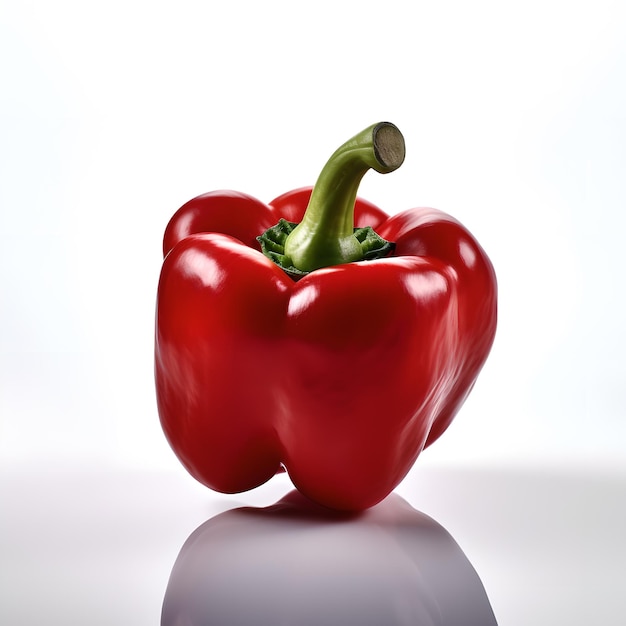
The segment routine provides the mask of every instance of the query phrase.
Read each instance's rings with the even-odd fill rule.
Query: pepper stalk
[[[258,238],[264,253],[296,279],[319,268],[386,256],[395,245],[377,236],[371,227],[354,228],[354,208],[359,185],[366,172],[371,169],[384,174],[396,170],[403,163],[405,156],[405,146],[403,136],[395,125],[387,122],[381,122],[368,127],[339,147],[331,156],[322,170],[314,187],[302,221],[296,224],[282,220]]]

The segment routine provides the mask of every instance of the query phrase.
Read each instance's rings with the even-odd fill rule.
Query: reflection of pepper
[[[456,541],[441,525],[394,494],[364,515],[348,515],[316,506],[297,492],[292,491],[275,504],[265,508],[246,507],[231,509],[205,522],[195,530],[182,547],[171,572],[162,607],[161,626],[215,624],[222,626],[269,625],[379,626],[383,625],[496,626],[495,616],[485,589],[476,571]]]
[[[492,345],[496,324],[496,279],[491,263],[471,234],[453,218],[433,209],[412,209],[390,217],[355,194],[361,178],[370,167],[384,174],[398,168],[404,159],[404,142],[396,126],[382,122],[365,130],[334,152],[313,189],[300,189],[280,196],[268,206],[251,197],[235,192],[212,192],[189,201],[173,216],[164,235],[164,261],[158,291],[156,337],[156,383],[159,412],[166,436],[184,466],[198,481],[221,492],[240,492],[261,485],[284,466],[299,491],[328,507],[350,510],[369,508],[389,494],[407,473],[421,451],[443,433],[467,397]]]

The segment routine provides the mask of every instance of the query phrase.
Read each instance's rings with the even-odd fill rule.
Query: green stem
[[[308,272],[323,267],[362,260],[364,256],[363,247],[354,234],[354,207],[360,181],[370,167],[380,173],[389,173],[401,166],[405,155],[404,139],[395,125],[382,121],[365,129],[337,149],[323,168],[315,185],[303,219],[288,236],[284,245],[284,253],[298,270]]]

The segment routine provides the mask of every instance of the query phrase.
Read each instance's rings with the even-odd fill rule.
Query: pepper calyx
[[[288,237],[299,224],[282,219],[281,218],[278,223],[268,229],[261,235],[257,237],[263,254],[284,270],[292,279],[297,281],[311,272],[299,269],[294,265],[291,259],[285,252],[285,243]],[[379,236],[371,226],[353,228],[353,235],[360,245],[362,253],[361,259],[366,261],[384,258],[393,252],[395,248],[395,243],[386,240]]]

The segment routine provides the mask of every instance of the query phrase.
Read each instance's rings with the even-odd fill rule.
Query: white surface
[[[407,160],[390,176],[366,175],[360,193],[392,213],[416,205],[431,205],[455,215],[475,234],[495,263],[500,289],[500,322],[494,349],[471,397],[446,435],[423,457],[399,491],[412,506],[432,516],[454,535],[481,576],[502,624],[617,623],[625,608],[616,599],[625,550],[617,529],[624,523],[626,414],[623,355],[626,348],[623,241],[626,199],[626,7],[613,1],[472,2],[318,2],[309,9],[284,2],[79,3],[4,0],[0,14],[0,458],[2,473],[2,611],[22,611],[22,624],[38,623],[42,615],[104,623],[155,624],[169,571],[186,536],[210,516],[231,506],[232,500],[211,495],[190,482],[167,447],[157,422],[152,376],[153,311],[163,229],[174,210],[198,193],[221,188],[240,189],[267,201],[289,189],[313,183],[326,158],[344,140],[367,125],[384,119],[397,123],[407,140]],[[242,496],[241,503],[269,505],[289,488],[285,484]],[[544,475],[547,462],[559,471]],[[171,472],[163,487],[159,472]],[[48,468],[66,466],[61,476]]]
[[[90,623],[95,626],[112,624],[157,625],[172,568],[187,538],[199,526],[223,512],[243,506],[266,507],[278,501],[292,489],[284,475],[255,491],[237,496],[213,495],[181,473],[59,471],[14,473],[0,479],[0,497],[4,507],[0,522],[1,581],[0,622],[17,625]],[[438,468],[426,463],[416,467],[397,492],[411,507],[431,517],[451,534],[481,579],[498,622],[503,626],[551,626],[555,624],[621,626],[626,609],[623,587],[626,557],[623,529],[626,524],[626,473],[590,471],[571,472],[546,468]],[[386,532],[370,536],[359,527],[345,547],[349,555],[357,549],[362,535],[360,559],[379,558],[385,542],[390,542],[389,558],[376,570],[364,567],[358,574],[340,576],[355,566],[349,558],[342,562],[340,549],[330,558],[328,575],[352,594],[359,583],[371,602],[378,598],[371,590],[377,574],[383,582],[393,578],[402,567],[407,573],[406,587],[397,586],[399,605],[415,603],[415,587],[433,585],[432,578],[420,581],[418,568],[410,569],[399,558],[393,534]],[[272,539],[275,562],[261,563],[255,556],[268,555],[269,546],[262,542],[250,546],[249,569],[270,578],[246,587],[241,581],[232,592],[233,602],[244,603],[258,596],[260,586],[272,584],[272,565],[293,558],[295,532],[290,528],[282,548],[276,531]],[[321,524],[300,532],[307,542],[299,548],[301,555],[320,558],[338,536],[335,529]],[[236,558],[223,562],[224,575],[245,568],[244,554],[235,550]],[[294,587],[311,573],[299,570],[292,562]],[[420,562],[418,549],[407,549],[406,558]],[[283,601],[294,610],[294,594]],[[266,595],[280,599],[274,588]],[[215,587],[220,581],[209,579]]]

